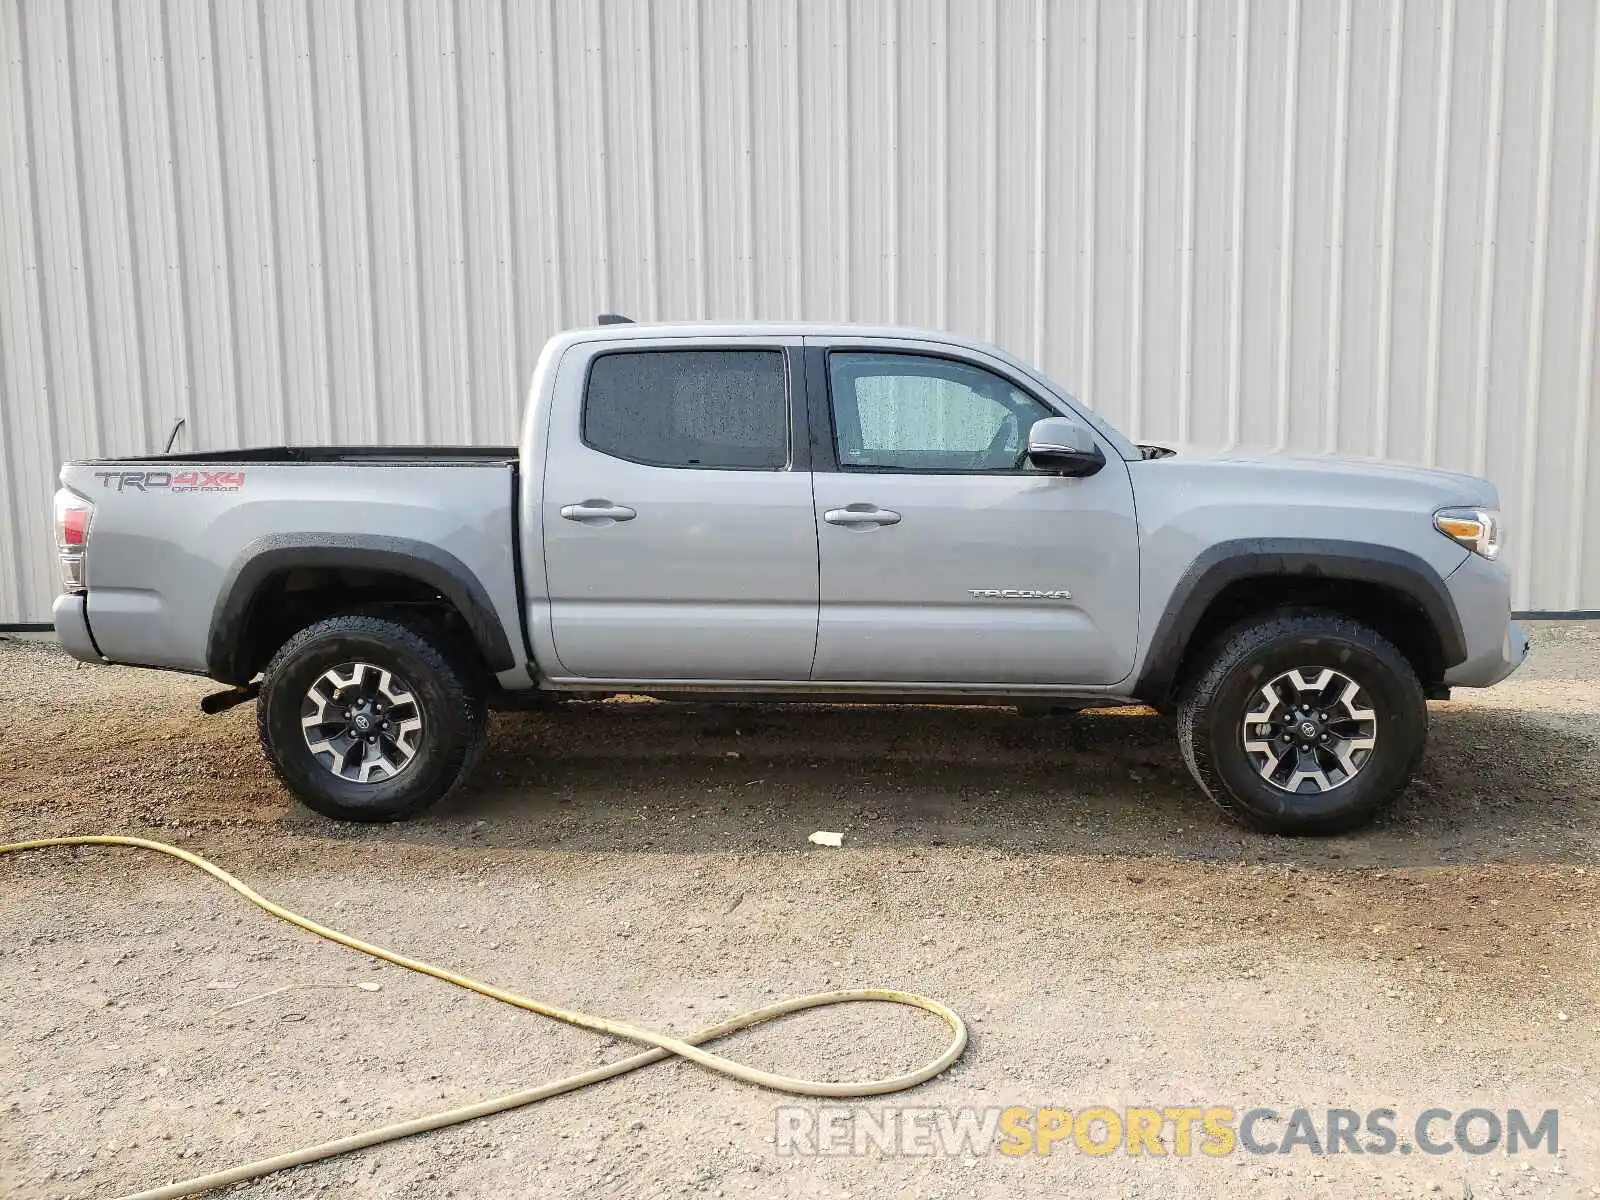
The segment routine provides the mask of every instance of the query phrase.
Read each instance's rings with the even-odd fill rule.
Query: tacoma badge
[[[985,599],[1023,599],[1070,600],[1073,594],[1067,589],[971,589],[970,593],[974,598]]]

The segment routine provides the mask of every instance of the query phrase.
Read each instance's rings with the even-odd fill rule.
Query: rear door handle
[[[897,511],[881,508],[869,503],[857,503],[843,508],[827,510],[824,514],[824,520],[829,523],[845,527],[862,529],[897,524],[901,519],[901,514]]]
[[[562,518],[576,522],[599,525],[632,520],[638,515],[633,508],[613,504],[607,499],[590,499],[578,504],[571,504],[561,507],[560,514]]]

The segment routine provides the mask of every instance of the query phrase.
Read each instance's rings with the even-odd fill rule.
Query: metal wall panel
[[[544,337],[610,309],[645,318],[802,318],[882,321],[960,329],[1029,356],[1138,438],[1382,455],[1485,472],[1500,484],[1512,522],[1519,608],[1600,608],[1596,379],[1600,266],[1600,4],[1595,0],[356,0],[0,0],[0,622],[46,619],[54,584],[47,511],[60,458],[159,449],[180,416],[182,449],[278,443],[513,441],[525,382]]]

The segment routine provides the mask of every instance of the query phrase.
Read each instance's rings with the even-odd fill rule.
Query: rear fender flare
[[[248,544],[228,568],[214,609],[207,641],[208,675],[223,682],[244,683],[247,666],[239,660],[240,641],[262,586],[278,573],[298,568],[365,568],[409,577],[437,591],[460,612],[490,672],[501,672],[517,666],[511,644],[482,582],[461,560],[438,546],[412,539],[364,534],[267,535]]]

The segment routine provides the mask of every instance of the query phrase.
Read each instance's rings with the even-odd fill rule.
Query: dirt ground
[[[774,1144],[776,1096],[671,1062],[539,1106],[237,1187],[230,1197],[300,1196],[1297,1197],[1600,1195],[1600,626],[1544,624],[1527,668],[1499,688],[1432,705],[1433,741],[1419,779],[1383,824],[1353,837],[1291,842],[1236,830],[1186,777],[1168,723],[1142,710],[1027,718],[1003,709],[736,708],[612,702],[500,717],[477,783],[420,822],[386,828],[341,827],[294,805],[258,758],[252,709],[201,717],[205,680],[112,668],[80,669],[49,644],[0,641],[0,841],[94,831],[140,834],[198,850],[288,906],[380,943],[541,998],[683,1033],[791,993],[857,986],[907,987],[949,1003],[971,1022],[971,1048],[951,1072],[911,1094],[865,1101],[865,1108],[1107,1105],[1396,1108],[1402,1144],[1424,1108],[1559,1110],[1559,1154],[1087,1156],[1066,1143],[1049,1156],[780,1156]],[[15,1197],[113,1196],[560,1076],[630,1052],[620,1046],[350,953],[267,918],[195,871],[137,850],[88,850],[0,857],[0,1194]],[[942,1029],[925,1015],[871,1005],[806,1014],[721,1044],[734,1057],[789,1073],[845,1079],[907,1070],[938,1051]],[[808,845],[813,830],[842,831],[841,850]]]

